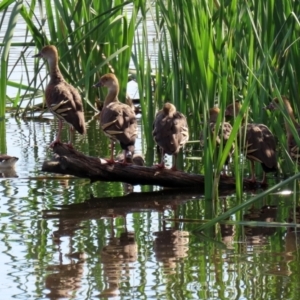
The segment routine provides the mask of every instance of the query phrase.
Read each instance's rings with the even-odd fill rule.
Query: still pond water
[[[51,159],[52,153],[48,146],[55,136],[56,124],[48,113],[43,119],[35,118],[24,120],[17,120],[8,115],[5,120],[5,135],[8,154],[19,157],[15,170],[0,171],[0,285],[1,299],[188,299],[300,299],[300,277],[299,238],[294,227],[279,226],[262,227],[223,223],[205,232],[204,236],[197,233],[197,229],[204,221],[229,209],[237,203],[234,191],[229,191],[214,202],[205,200],[201,191],[164,190],[158,187],[134,187],[133,193],[128,193],[129,187],[120,183],[97,182],[91,185],[88,180],[43,173],[41,169],[44,161]],[[232,220],[299,223],[299,193],[289,195],[273,194],[263,199],[241,214],[232,216]],[[86,138],[77,137],[74,147],[88,156],[109,157],[108,142],[91,115],[86,118],[89,122]],[[146,155],[146,165],[152,165],[155,158],[155,152],[145,149],[143,139],[137,142],[137,153]],[[185,160],[185,171],[196,173],[201,168],[199,161]],[[17,25],[14,42],[22,41],[25,26],[21,19]],[[25,71],[21,64],[10,76],[10,81],[19,82]],[[12,47],[10,54],[11,67],[19,56],[20,48]],[[245,192],[243,201],[262,191]],[[290,186],[286,186],[285,190],[299,190],[297,182]],[[29,68],[34,63],[30,58],[34,51],[27,56]],[[8,87],[8,95],[13,96],[16,92]],[[62,140],[67,141],[66,130]],[[136,90],[131,95],[135,97]]]
[[[134,187],[134,193],[128,193],[128,187],[120,183],[97,182],[92,185],[87,180],[42,173],[41,168],[44,161],[51,159],[52,153],[48,146],[55,136],[57,123],[47,113],[43,119],[16,120],[7,115],[6,122],[7,153],[19,157],[14,173],[2,173],[0,180],[0,244],[1,278],[0,283],[1,299],[228,299],[299,299],[300,289],[300,277],[299,238],[292,227],[274,226],[265,227],[221,224],[201,235],[195,231],[201,223],[195,222],[210,218],[212,213],[219,214],[237,204],[233,191],[223,195],[214,203],[203,198],[201,191],[164,190],[157,187]],[[299,196],[274,194],[263,199],[241,215],[233,216],[232,219],[278,222],[299,222],[299,212],[295,206]],[[97,123],[89,116],[88,135],[84,138],[77,135],[74,147],[88,155],[106,158],[109,154],[107,138],[99,131]],[[137,152],[146,154],[140,139],[137,146]],[[245,194],[244,201],[260,190]],[[153,164],[153,153],[150,160],[145,162],[149,165]],[[63,140],[67,140],[67,133],[64,129]],[[185,222],[174,222],[181,218]],[[284,188],[292,190],[293,186]]]

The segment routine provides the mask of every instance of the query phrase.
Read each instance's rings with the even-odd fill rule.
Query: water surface
[[[0,241],[0,260],[2,264],[0,289],[6,299],[106,299],[110,297],[119,299],[297,299],[299,288],[299,238],[293,227],[279,226],[247,226],[222,224],[201,234],[196,231],[200,224],[194,221],[203,221],[237,204],[233,190],[214,202],[204,200],[201,191],[163,190],[158,187],[134,187],[134,195],[127,194],[127,187],[120,183],[97,182],[91,185],[88,180],[40,172],[43,161],[51,159],[52,151],[47,147],[56,134],[56,123],[49,114],[46,119],[16,120],[8,116],[6,120],[7,153],[20,157],[13,174],[5,174],[10,178],[0,178]],[[262,200],[243,213],[242,219],[270,222],[296,222],[298,218],[297,196],[274,194]],[[77,135],[75,147],[86,154],[101,157],[109,156],[108,142],[95,121],[90,121],[86,138]],[[140,139],[137,148],[137,153],[145,153]],[[67,131],[63,130],[63,140],[67,140]],[[244,195],[244,201],[251,196],[250,192]],[[175,222],[181,218],[185,222]]]

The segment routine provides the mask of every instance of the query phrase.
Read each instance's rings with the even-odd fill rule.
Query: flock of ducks
[[[72,133],[74,129],[81,134],[86,134],[86,128],[82,100],[76,88],[66,82],[59,69],[57,48],[51,44],[42,48],[34,57],[46,59],[49,66],[50,80],[46,88],[45,97],[48,108],[58,118],[58,130],[55,140],[49,145],[52,147],[61,142],[61,133],[64,121],[70,124],[70,138],[68,145],[72,148]],[[114,144],[119,142],[123,151],[121,163],[125,165],[132,161],[137,133],[137,120],[133,106],[118,101],[119,85],[117,77],[112,72],[102,76],[99,81],[93,87],[104,87],[108,90],[100,116],[100,127],[111,142],[111,155],[107,161],[110,165],[116,163],[114,156]],[[153,126],[153,137],[161,152],[161,162],[154,167],[161,169],[165,168],[164,159],[164,154],[173,155],[173,162],[171,170],[176,170],[176,157],[180,150],[187,142],[189,138],[188,124],[185,116],[176,110],[175,106],[170,103],[165,103],[162,109],[156,114]],[[255,162],[260,163],[264,172],[262,183],[266,183],[266,172],[277,172],[276,141],[270,129],[265,124],[248,123],[241,126],[236,140],[246,147],[242,151],[251,163],[251,176],[250,181],[256,182],[254,167]],[[283,105],[300,137],[300,126],[296,121],[289,100],[282,96],[283,104],[276,97],[266,108],[270,110],[277,109]],[[216,147],[225,146],[229,138],[233,126],[228,122],[221,120],[216,139]],[[298,152],[299,148],[290,128],[289,122],[285,119],[288,143],[288,151],[294,160],[299,160]],[[209,110],[209,126],[211,134],[215,134],[217,120],[220,112],[219,108],[215,107]],[[235,118],[240,111],[241,105],[238,101],[226,107],[225,117]],[[0,166],[13,166],[18,159],[7,155],[0,155]],[[234,150],[233,143],[226,161],[225,166],[229,161]],[[199,142],[204,143],[202,134]]]

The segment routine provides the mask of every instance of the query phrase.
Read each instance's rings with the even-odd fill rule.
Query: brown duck
[[[256,182],[254,166],[254,162],[260,162],[263,169],[263,175],[262,184],[266,184],[266,173],[278,171],[277,170],[276,141],[274,136],[270,130],[266,125],[262,124],[252,123],[248,123],[246,127],[243,125],[240,130],[238,137],[238,139],[241,143],[245,142],[245,146],[244,150],[246,157],[251,163],[251,175],[250,182]],[[233,118],[239,113],[241,106],[240,102],[236,101],[233,106],[233,104],[228,105],[225,112],[225,116]]]
[[[224,122],[220,123],[219,132],[217,136],[216,137],[216,146],[219,147],[222,145],[223,149],[224,148],[230,136],[232,129],[232,127],[230,123],[222,121]],[[214,107],[209,110],[209,121],[210,131],[212,135],[215,134],[216,126],[217,121],[220,110],[218,107]],[[224,165],[228,165],[234,150],[234,145],[233,143],[230,150]],[[204,145],[203,134],[202,132],[200,135],[200,142],[202,146]],[[226,175],[226,173],[223,174]]]
[[[15,163],[17,162],[19,158],[5,154],[0,154],[0,168],[5,168],[10,167],[8,168],[14,167]]]
[[[41,51],[32,57],[45,58],[48,62],[50,74],[50,81],[46,87],[45,96],[46,102],[49,109],[58,119],[59,124],[56,139],[50,144],[50,148],[60,141],[61,132],[64,121],[70,124],[70,139],[69,144],[72,145],[71,136],[72,136],[71,131],[74,129],[81,134],[86,134],[86,129],[82,101],[78,90],[68,83],[66,82],[61,73],[58,64],[58,55],[57,48],[51,44],[47,46],[43,47]]]
[[[292,133],[291,128],[289,124],[285,118],[285,121],[284,119],[287,136],[287,143],[288,151],[292,159],[300,164],[300,160],[299,153],[300,150],[298,145]],[[287,97],[283,96],[282,97],[284,107],[290,118],[290,119],[294,125],[299,137],[300,137],[300,124],[296,121],[293,110],[291,106],[290,102]],[[274,98],[270,104],[265,108],[271,110],[279,109],[280,107],[279,99],[278,98]]]
[[[110,163],[115,163],[114,156],[114,146],[115,142],[119,142],[123,150],[124,156],[123,164],[127,164],[127,158],[130,159],[134,152],[134,148],[137,135],[137,122],[135,113],[133,108],[126,104],[122,103],[118,100],[119,88],[119,83],[117,78],[113,73],[109,73],[102,76],[99,82],[94,85],[96,87],[105,87],[109,90],[104,102],[103,108],[100,114],[100,125],[105,134],[111,139],[111,156],[109,160],[106,160]]]
[[[153,126],[153,130],[152,134],[155,141],[161,150],[161,163],[155,166],[161,168],[165,168],[164,159],[164,154],[173,155],[173,163],[171,169],[173,170],[177,170],[176,165],[176,161],[177,155],[182,147],[185,145],[189,138],[188,126],[186,118],[183,114],[177,111],[175,106],[170,103],[165,103],[162,109],[156,115]]]

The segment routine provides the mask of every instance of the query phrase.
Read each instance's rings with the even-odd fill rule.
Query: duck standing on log
[[[262,186],[266,184],[266,173],[272,172],[276,172],[278,168],[277,158],[276,151],[276,141],[274,136],[270,130],[266,125],[262,124],[252,123],[248,123],[245,128],[245,125],[242,126],[238,135],[239,144],[245,142],[245,147],[243,150],[245,154],[247,159],[250,160],[251,166],[251,177],[248,181],[256,182],[254,166],[254,163],[257,162],[261,164],[263,171],[263,178],[261,182]],[[240,102],[237,101],[233,104],[228,105],[225,112],[225,116],[233,118],[239,113],[241,106]]]
[[[216,129],[218,116],[220,114],[220,110],[218,107],[214,107],[209,110],[209,124],[211,136],[212,135],[216,134],[216,146],[224,148],[230,136],[232,129],[232,128],[231,124],[222,120],[221,121],[219,127],[219,132],[215,133]],[[234,151],[234,143],[232,143],[232,145],[225,162],[225,167],[229,164],[232,154]],[[200,135],[200,143],[202,146],[204,145],[203,134],[202,132]],[[226,172],[224,170],[223,176],[227,176]]]
[[[45,96],[48,109],[58,118],[58,122],[59,124],[56,138],[50,145],[51,148],[57,143],[61,142],[60,138],[63,125],[63,121],[64,121],[70,124],[70,138],[69,145],[72,146],[72,134],[73,128],[81,134],[86,134],[86,128],[83,107],[82,101],[78,90],[68,83],[65,80],[59,69],[58,62],[58,55],[57,48],[51,44],[47,46],[43,47],[41,51],[32,57],[43,58],[48,61],[50,76],[50,81],[46,87]]]
[[[284,119],[287,136],[287,144],[288,152],[293,160],[300,164],[300,153],[299,155],[300,150],[298,145],[292,133],[290,125],[286,119]],[[283,106],[290,118],[290,119],[294,125],[294,126],[300,138],[300,124],[296,121],[293,110],[291,106],[290,102],[286,96],[282,96],[283,104]],[[269,110],[272,111],[279,109],[280,107],[279,99],[278,98],[274,98],[271,103],[265,108]]]
[[[163,108],[157,113],[154,121],[152,134],[155,141],[161,150],[161,163],[155,166],[161,168],[165,168],[164,158],[164,154],[173,155],[173,162],[171,170],[177,171],[176,165],[176,161],[177,155],[182,147],[186,144],[189,138],[189,134],[187,121],[185,116],[181,113],[177,111],[175,106],[169,102],[164,104]]]
[[[134,153],[135,143],[137,136],[137,122],[135,113],[133,108],[126,104],[121,102],[118,100],[119,88],[119,83],[117,78],[113,73],[109,73],[102,76],[99,82],[94,85],[94,87],[106,87],[108,91],[103,107],[100,114],[100,125],[106,136],[110,137],[111,145],[111,157],[107,162],[112,164],[115,163],[114,156],[114,148],[115,142],[119,142],[123,150],[124,156],[123,164],[127,164],[127,158],[130,159]]]

